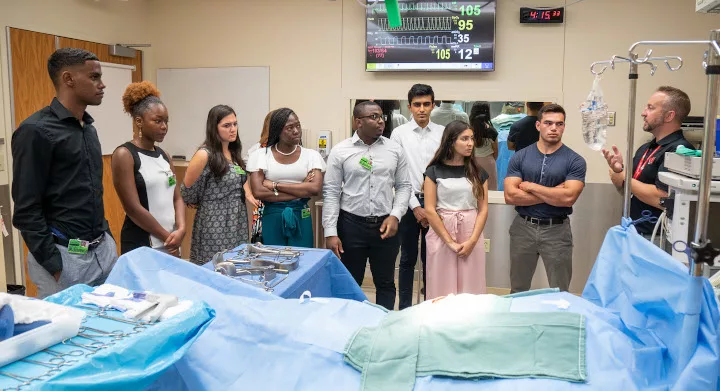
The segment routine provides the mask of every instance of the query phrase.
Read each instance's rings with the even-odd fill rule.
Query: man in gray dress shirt
[[[412,187],[408,174],[408,164],[400,145],[382,136],[386,117],[376,103],[367,101],[359,104],[354,108],[354,127],[357,131],[354,136],[341,142],[334,147],[329,155],[323,190],[323,224],[327,247],[337,255],[353,276],[358,284],[362,284],[368,257],[376,291],[376,303],[390,310],[394,308],[396,292],[394,277],[395,264],[400,245],[397,235],[399,221],[408,209],[408,201],[412,192]]]

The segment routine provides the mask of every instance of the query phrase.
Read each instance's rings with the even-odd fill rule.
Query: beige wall
[[[0,120],[9,154],[9,143],[13,128],[11,124],[10,89],[6,27],[11,27],[67,37],[103,43],[142,43],[148,38],[147,19],[147,2],[135,0],[126,2],[114,0],[0,0],[0,85],[2,89],[0,96]],[[0,184],[8,184],[7,172],[0,172]],[[6,162],[10,163],[10,156]]]
[[[156,68],[216,67],[233,66],[270,66],[270,108],[291,107],[296,111],[305,129],[309,129],[311,138],[320,130],[337,130],[342,128],[349,111],[349,102],[342,86],[342,37],[343,31],[342,2],[323,0],[258,0],[224,1],[163,0],[151,2],[151,13],[157,16],[151,37],[155,58],[155,68],[148,67],[145,76],[151,79],[156,78]],[[337,142],[340,134],[335,132],[333,142]],[[236,108],[241,119],[243,108]]]
[[[720,16],[695,14],[692,0],[587,0],[567,7],[567,21],[564,25],[541,26],[520,25],[517,20],[519,4],[538,5],[563,4],[562,0],[498,0],[496,52],[497,71],[490,73],[368,73],[364,71],[364,10],[353,0],[6,0],[0,0],[0,105],[0,123],[5,135],[7,153],[12,132],[5,25],[14,27],[104,43],[151,43],[153,47],[145,50],[145,78],[155,81],[157,67],[270,66],[270,107],[289,106],[295,108],[313,140],[317,130],[332,129],[335,143],[347,136],[350,98],[403,98],[413,82],[431,83],[440,98],[468,100],[555,100],[565,105],[569,112],[565,141],[588,159],[588,182],[608,183],[604,162],[599,155],[584,146],[579,130],[578,106],[588,93],[593,79],[587,68],[592,61],[608,59],[612,54],[625,55],[630,44],[638,40],[683,39],[707,39],[710,29],[720,28]],[[703,48],[656,48],[655,54],[677,54],[686,59],[686,68],[673,74],[661,68],[652,79],[646,70],[641,73],[638,91],[638,115],[649,95],[657,85],[671,84],[686,90],[694,103],[693,114],[703,115],[705,77],[700,67]],[[611,109],[617,111],[617,126],[610,129],[609,140],[624,149],[627,102],[627,65],[622,65],[614,72],[608,72],[602,84]],[[9,173],[0,171],[0,184],[7,183]],[[637,137],[643,137],[642,130],[636,130]]]
[[[706,39],[711,28],[720,28],[720,15],[695,14],[691,0],[587,0],[567,7],[567,22],[562,25],[535,26],[518,24],[518,4],[547,5],[547,1],[527,0],[519,2],[499,0],[497,14],[496,71],[489,73],[369,73],[364,71],[364,9],[353,0],[127,0],[0,0],[0,25],[20,28],[100,42],[151,43],[153,47],[145,50],[145,78],[155,81],[157,67],[271,66],[270,107],[290,106],[297,111],[312,141],[318,130],[333,129],[334,143],[347,136],[350,98],[403,98],[412,83],[421,82],[431,84],[440,98],[470,100],[553,100],[564,104],[569,112],[565,141],[587,158],[589,182],[608,182],[604,163],[599,155],[585,147],[580,134],[577,107],[588,93],[593,79],[587,68],[592,61],[607,59],[613,54],[625,55],[631,43],[645,39]],[[688,64],[680,71],[672,73],[661,67],[653,78],[642,67],[638,91],[638,114],[652,90],[660,84],[672,84],[687,91],[694,103],[693,114],[702,115],[705,91],[705,78],[699,65],[703,47],[657,47],[654,54],[679,54]],[[607,72],[602,84],[611,109],[617,112],[617,126],[610,129],[609,140],[624,149],[627,118],[627,65],[620,65],[615,72]],[[0,116],[8,141],[11,133],[5,28],[0,33],[0,60],[2,91]],[[638,115],[636,137],[644,137]],[[0,184],[7,182],[7,176],[0,172]]]
[[[562,4],[562,1],[498,0],[496,52],[497,71],[490,73],[365,73],[364,56],[365,33],[364,10],[353,0],[202,0],[155,0],[149,3],[154,20],[151,37],[156,67],[191,67],[268,65],[271,69],[270,107],[290,106],[297,111],[305,127],[312,130],[333,129],[336,143],[348,133],[349,102],[351,98],[402,98],[413,83],[424,82],[433,85],[437,95],[446,99],[483,100],[555,100],[565,105],[569,112],[565,141],[588,159],[588,182],[608,182],[606,166],[600,155],[585,147],[579,129],[578,106],[589,92],[593,79],[588,70],[591,61],[609,59],[612,54],[626,55],[628,47],[637,40],[681,39],[707,39],[710,29],[720,28],[720,16],[696,14],[692,0],[587,0],[567,7],[567,22],[562,25],[540,26],[519,25],[518,4]],[[661,68],[652,79],[645,70],[641,75],[638,91],[638,111],[656,86],[667,83],[687,90],[695,104],[693,114],[702,115],[705,90],[704,77],[700,64],[703,48],[656,48],[655,54],[678,54],[687,60],[686,68],[673,74]],[[614,72],[608,72],[602,83],[611,109],[617,111],[617,126],[610,129],[609,140],[624,149],[627,118],[627,65],[622,65]],[[148,66],[145,77],[153,79],[156,71]],[[638,137],[642,137],[641,120],[638,116]]]
[[[364,10],[353,0],[129,0],[0,0],[0,25],[20,28],[100,42],[151,43],[153,47],[145,50],[145,77],[155,81],[157,67],[271,66],[271,107],[289,106],[295,109],[314,137],[316,130],[332,129],[336,143],[347,134],[350,98],[403,98],[411,84],[421,81],[433,85],[438,96],[446,99],[485,100],[555,100],[565,105],[569,112],[565,141],[588,158],[588,182],[607,182],[605,169],[599,155],[584,147],[579,130],[577,108],[588,92],[593,79],[587,68],[592,61],[607,59],[613,54],[625,55],[631,42],[644,39],[707,39],[709,29],[720,27],[720,16],[696,14],[691,0],[586,0],[568,7],[566,24],[542,26],[520,25],[517,20],[518,3],[508,0],[498,0],[496,54],[497,71],[489,73],[369,73],[364,71]],[[654,54],[677,54],[686,59],[686,67],[672,74],[661,67],[652,79],[647,71],[642,70],[638,91],[638,111],[655,86],[671,83],[687,91],[694,103],[693,114],[702,115],[705,91],[705,78],[699,65],[703,47],[658,47]],[[627,102],[627,65],[620,65],[616,71],[607,73],[602,84],[611,109],[618,112],[616,128],[610,128],[609,140],[624,148]],[[8,141],[11,134],[6,39],[4,27],[0,33],[1,104],[0,119]],[[523,4],[548,4],[535,0],[523,0]],[[8,182],[5,174],[0,173],[0,184]]]
[[[0,171],[0,185],[9,183],[11,177],[10,140],[14,129],[11,123],[10,90],[6,26],[101,43],[144,43],[149,35],[145,22],[150,19],[147,14],[147,1],[131,0],[127,2],[114,0],[0,0],[0,108],[0,129],[6,141],[3,146],[6,159],[6,171]],[[16,272],[20,272],[20,243],[15,243]],[[0,269],[5,270],[3,262],[0,262]],[[108,104],[120,104],[120,102],[104,102]],[[20,276],[16,274],[15,279],[19,280]],[[152,51],[147,51],[150,57]],[[15,237],[19,238],[17,231]]]
[[[627,56],[629,45],[640,40],[708,40],[710,30],[720,28],[720,15],[698,14],[694,12],[694,2],[683,0],[644,0],[634,1],[612,0],[587,0],[569,8],[567,31],[565,40],[566,52],[564,63],[564,102],[568,108],[573,109],[586,98],[593,80],[588,70],[590,62],[609,59],[614,54]],[[693,104],[691,115],[704,115],[707,84],[701,62],[705,46],[653,46],[653,55],[677,55],[685,59],[685,65],[679,71],[670,72],[660,63],[655,76],[650,76],[649,66],[640,66],[639,75],[636,112],[636,148],[639,141],[649,139],[642,129],[642,118],[639,116],[653,90],[664,84],[676,86],[688,93]],[[605,74],[602,83],[606,98],[612,110],[617,111],[616,127],[610,129],[608,141],[616,144],[624,150],[626,143],[628,92],[628,65],[624,64]],[[607,166],[601,156],[584,147],[581,134],[575,131],[567,142],[584,150],[589,167],[588,180],[592,182],[609,182],[607,175]],[[576,115],[569,123],[569,129],[578,129],[581,123]],[[648,46],[635,51],[643,56]],[[609,26],[612,20],[618,28]]]

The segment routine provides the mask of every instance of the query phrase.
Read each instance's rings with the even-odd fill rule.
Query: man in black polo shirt
[[[650,133],[654,136],[653,140],[641,146],[636,152],[633,159],[632,172],[630,215],[633,220],[641,218],[644,210],[650,211],[657,218],[662,212],[660,202],[661,198],[667,197],[668,186],[658,180],[658,172],[667,171],[664,166],[665,152],[674,152],[679,145],[690,148],[694,148],[684,137],[681,128],[682,121],[687,117],[691,109],[690,99],[686,93],[676,88],[668,86],[661,86],[650,98],[646,107],[641,114],[644,119],[643,130]],[[623,159],[616,146],[612,146],[612,151],[602,150],[610,169],[610,177],[613,184],[619,189],[623,188],[625,180]],[[649,222],[643,222],[635,225],[638,232],[649,239],[655,226]]]
[[[512,124],[508,136],[508,149],[519,151],[530,145],[534,145],[539,139],[539,133],[536,127],[537,118],[537,114],[544,104],[543,102],[526,102],[527,112],[527,116]]]
[[[573,244],[571,228],[568,217],[572,212],[572,207],[583,190],[586,171],[586,162],[582,157],[561,142],[565,126],[565,111],[560,105],[551,104],[541,108],[538,113],[537,128],[539,132],[539,141],[519,151],[511,158],[504,184],[504,196],[507,204],[515,205],[518,213],[510,228],[511,293],[520,292],[529,290],[538,260],[538,256],[542,256],[550,286],[559,288],[564,291],[568,291],[572,274],[572,258]]]
[[[115,242],[108,232],[108,224],[104,215],[102,173],[103,168],[100,142],[92,118],[85,110],[88,105],[100,105],[104,88],[100,63],[94,54],[81,49],[63,48],[53,53],[48,60],[48,72],[56,90],[56,97],[49,105],[27,118],[14,133],[12,138],[13,172],[12,194],[15,205],[13,223],[20,231],[29,249],[27,262],[29,275],[38,288],[38,296],[42,298],[79,283],[97,285],[104,282],[117,258]]]

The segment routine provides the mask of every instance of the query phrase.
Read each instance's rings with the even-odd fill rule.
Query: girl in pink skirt
[[[450,294],[466,293],[479,294],[486,293],[484,240],[482,234],[488,215],[488,175],[473,158],[474,138],[473,131],[468,124],[462,121],[453,121],[446,126],[440,146],[427,168],[424,183],[425,211],[430,227],[426,237],[427,253],[426,300]]]

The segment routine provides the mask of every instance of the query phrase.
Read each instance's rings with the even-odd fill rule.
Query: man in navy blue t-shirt
[[[518,214],[510,227],[511,293],[520,292],[529,290],[538,260],[538,256],[542,256],[550,286],[559,288],[564,291],[568,291],[572,273],[572,253],[573,245],[571,228],[568,217],[572,212],[572,207],[583,190],[586,172],[586,162],[581,156],[562,143],[562,137],[565,127],[565,111],[559,104],[549,104],[539,110],[536,126],[540,136],[539,141],[519,151],[511,158],[504,184],[504,196],[507,204],[515,205]]]

